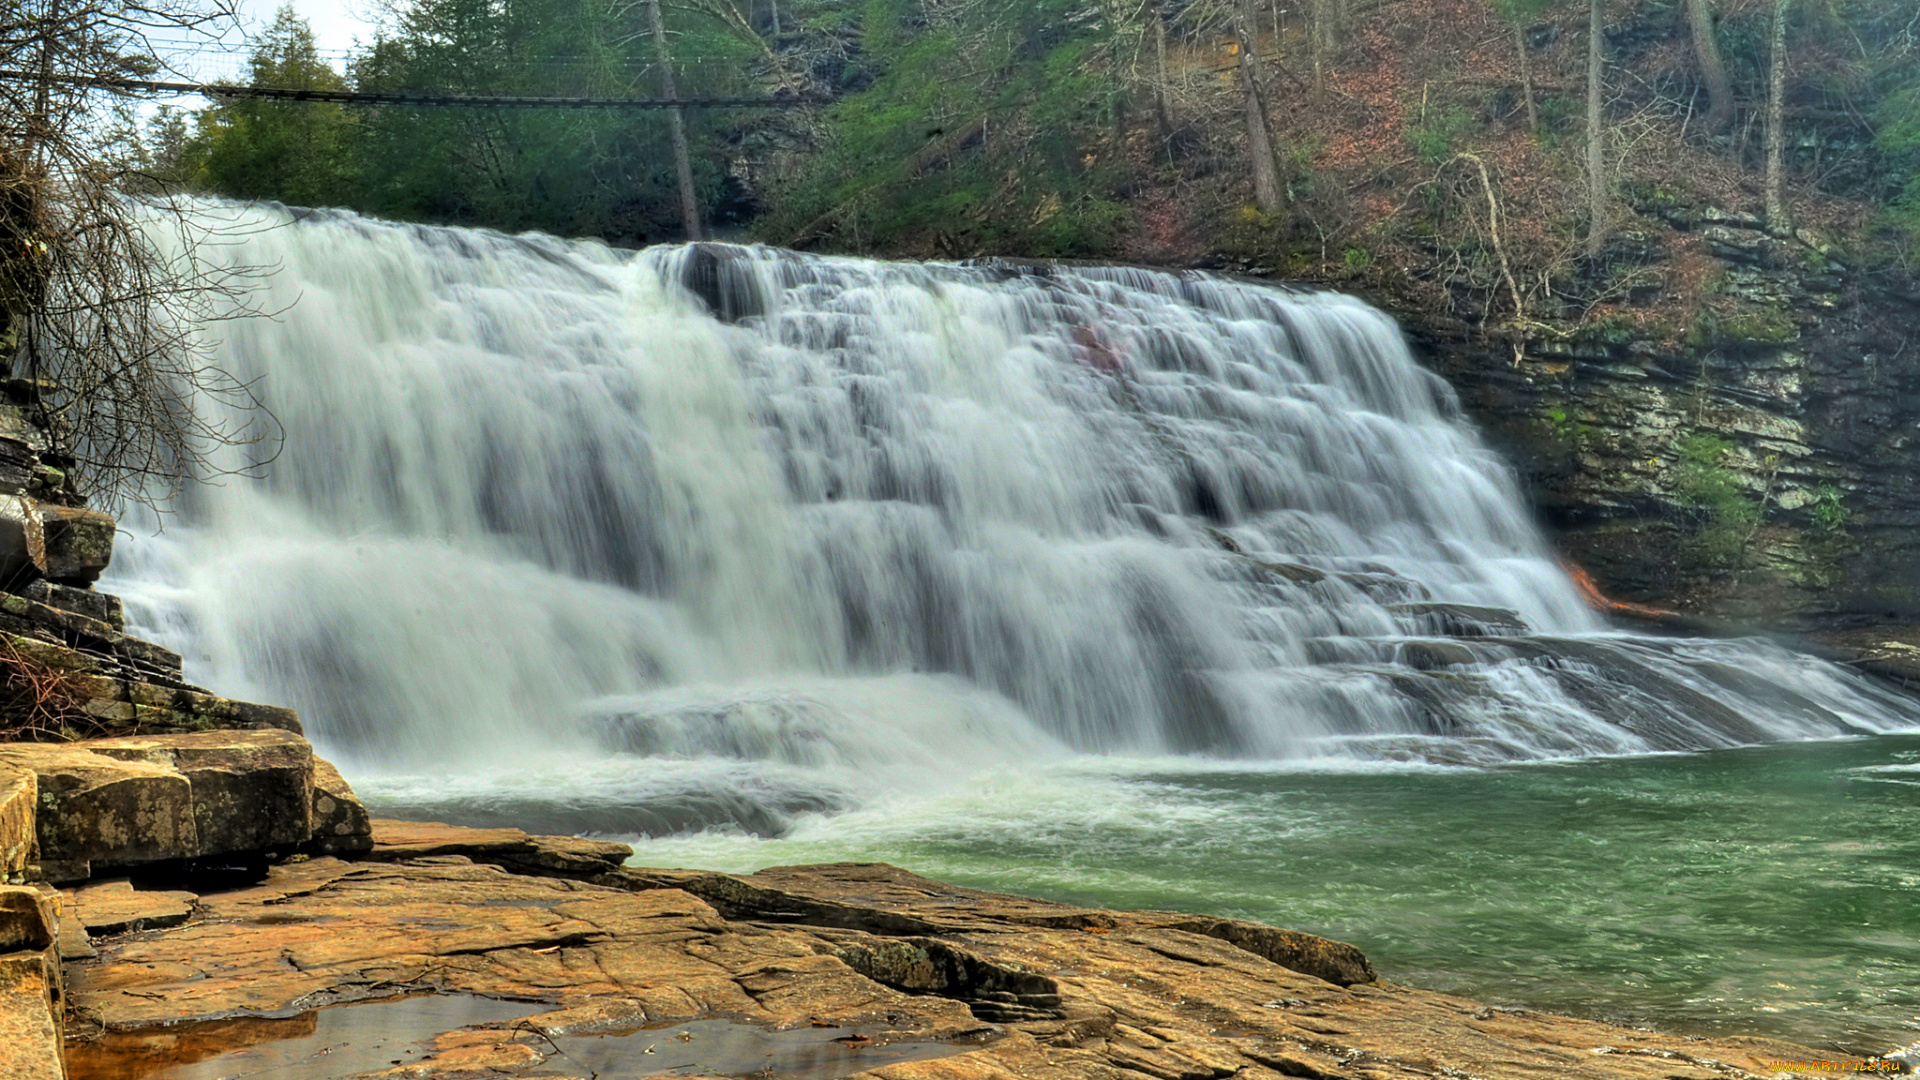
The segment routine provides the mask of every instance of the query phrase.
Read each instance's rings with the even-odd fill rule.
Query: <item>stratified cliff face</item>
[[[1476,336],[1430,312],[1402,312],[1410,331],[1459,390],[1466,408],[1514,462],[1567,555],[1613,595],[1719,618],[1807,627],[1861,620],[1912,619],[1920,607],[1920,373],[1920,293],[1910,277],[1855,265],[1845,253],[1814,233],[1772,236],[1753,215],[1648,198],[1639,207],[1645,229],[1634,245],[1659,279],[1693,276],[1692,313],[1681,326],[1651,316],[1665,298],[1652,291],[1641,309],[1530,337],[1521,350]]]

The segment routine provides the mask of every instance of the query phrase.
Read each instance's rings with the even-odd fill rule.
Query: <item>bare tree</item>
[[[1607,197],[1609,187],[1604,149],[1605,135],[1602,125],[1602,105],[1604,42],[1603,0],[1589,0],[1589,40],[1587,74],[1587,154],[1589,218],[1586,246],[1589,255],[1597,255],[1604,245],[1607,231]]]
[[[1243,106],[1248,134],[1248,146],[1256,205],[1261,212],[1270,214],[1279,211],[1282,201],[1281,188],[1262,94],[1257,32],[1251,0],[1239,0],[1236,23],[1240,60]]]
[[[127,195],[128,168],[114,150],[105,117],[119,99],[97,88],[97,81],[172,72],[154,38],[184,32],[217,36],[235,24],[232,0],[14,0],[0,18],[0,117],[0,344],[15,376],[35,380],[42,416],[73,455],[69,477],[76,492],[107,503],[167,500],[189,477],[249,466],[213,463],[215,450],[260,438],[265,418],[247,386],[212,365],[198,332],[206,320],[247,312],[248,272],[216,270],[195,253],[206,228],[185,204]],[[195,408],[207,396],[240,406],[245,419],[229,427],[229,409]]]
[[[1685,8],[1694,52],[1709,93],[1709,110],[1704,120],[1707,131],[1716,134],[1725,129],[1732,119],[1734,106],[1732,87],[1715,37],[1710,0],[1685,0]]]
[[[1771,31],[1770,64],[1766,129],[1765,209],[1767,226],[1777,232],[1788,226],[1783,198],[1784,178],[1784,109],[1786,54],[1785,29],[1790,0],[1773,0],[1771,14]]]
[[[684,230],[688,241],[701,240],[700,217],[692,179],[685,125],[685,111],[683,106],[673,106],[668,112],[671,140]],[[648,0],[646,7],[648,22],[660,71],[663,97],[671,101],[678,99],[674,78],[672,58],[658,0]]]

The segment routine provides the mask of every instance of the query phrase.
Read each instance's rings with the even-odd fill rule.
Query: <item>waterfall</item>
[[[360,771],[445,771],[447,791],[545,759],[655,783],[647,828],[680,829],[719,819],[774,829],[781,814],[844,804],[863,782],[934,783],[992,763],[1092,754],[1462,764],[1716,747],[1909,727],[1913,707],[1841,670],[1760,642],[1680,641],[1606,632],[1550,557],[1506,466],[1479,441],[1444,382],[1415,364],[1393,320],[1354,298],[1130,268],[899,264],[716,245],[628,252],[543,237],[385,224],[348,214],[207,206],[244,244],[202,245],[201,254],[273,269],[255,303],[278,315],[210,324],[221,366],[251,383],[286,434],[264,477],[194,489],[162,531],[136,528],[109,581],[143,631],[187,655],[190,675],[218,692],[296,706],[320,746]],[[232,469],[266,449],[230,447]]]

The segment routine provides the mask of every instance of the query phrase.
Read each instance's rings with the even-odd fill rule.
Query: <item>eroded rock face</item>
[[[1518,467],[1535,503],[1560,531],[1564,548],[1610,595],[1723,619],[1822,625],[1846,616],[1913,618],[1920,607],[1920,489],[1905,480],[1920,469],[1920,351],[1909,347],[1920,298],[1891,275],[1865,272],[1820,236],[1770,234],[1754,215],[1666,199],[1635,207],[1686,259],[1655,256],[1649,278],[1708,277],[1695,298],[1677,291],[1663,301],[1692,311],[1692,325],[1664,325],[1652,318],[1587,319],[1582,309],[1546,313],[1567,335],[1540,334],[1520,344],[1485,341],[1439,312],[1405,311],[1406,323],[1473,416]],[[1760,515],[1757,528],[1733,519],[1722,544],[1698,542],[1728,502],[1743,504]],[[1724,504],[1717,510],[1700,497],[1710,487]]]
[[[36,859],[35,826],[35,807],[38,791],[36,775],[30,770],[0,763],[0,881],[16,876]]]
[[[311,850],[319,854],[342,855],[369,851],[374,845],[369,815],[349,785],[334,766],[323,759],[315,757],[313,763]]]
[[[39,508],[39,517],[43,529],[45,558],[44,576],[56,583],[68,585],[87,585],[97,580],[111,562],[117,524],[113,517],[100,511],[57,505],[44,505]]]
[[[58,985],[55,973],[57,961],[50,961],[43,952],[22,952],[0,955],[0,1076],[25,1080],[59,1080],[64,1076],[63,1033],[57,1010]]]
[[[23,886],[0,886],[0,1077],[28,1080],[59,1080],[65,1076],[62,1049],[60,966],[54,946],[59,933],[58,897]]]
[[[39,952],[53,945],[57,936],[57,919],[49,897],[32,888],[21,886],[0,886],[0,954],[25,950]]]
[[[855,1046],[937,1038],[971,1043],[938,1060],[877,1064],[859,1075],[895,1080],[1127,1077],[1358,1080],[1467,1075],[1492,1080],[1535,1080],[1548,1073],[1587,1080],[1737,1080],[1765,1072],[1767,1059],[1818,1060],[1815,1050],[1759,1039],[1687,1039],[1475,1003],[1380,982],[1359,952],[1336,942],[1231,920],[1096,910],[952,887],[883,865],[780,867],[747,876],[617,868],[592,881],[511,873],[470,859],[570,844],[518,833],[374,823],[379,862],[346,863],[329,857],[276,867],[261,886],[202,897],[185,925],[101,940],[98,959],[70,966],[75,1003],[115,1029],[244,1011],[269,1012],[427,990],[506,996],[553,1005],[537,1022],[464,1029],[444,1034],[393,1076],[533,1075],[563,1065],[548,1037],[716,1015],[785,1029],[836,1028]]]

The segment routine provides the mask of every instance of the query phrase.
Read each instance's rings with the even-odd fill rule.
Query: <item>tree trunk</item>
[[[1709,92],[1710,104],[1704,123],[1709,134],[1718,134],[1726,129],[1733,117],[1734,95],[1714,33],[1710,0],[1685,0],[1685,8],[1695,55]]]
[[[1248,146],[1256,206],[1261,212],[1270,214],[1279,211],[1282,201],[1281,189],[1260,87],[1260,69],[1257,51],[1257,25],[1254,21],[1251,0],[1240,0],[1238,28],[1243,89],[1243,104],[1248,132]]]
[[[1540,126],[1531,71],[1529,51],[1525,28],[1521,23],[1516,22],[1514,26],[1516,46],[1529,132],[1535,136],[1539,134]]]
[[[1589,255],[1598,255],[1605,241],[1607,228],[1607,201],[1608,187],[1602,125],[1602,80],[1604,43],[1603,0],[1589,0],[1589,31],[1587,113],[1587,164],[1589,175],[1589,227],[1585,246]]]
[[[1767,105],[1766,143],[1765,204],[1767,223],[1770,229],[1777,231],[1787,228],[1788,224],[1783,198],[1784,176],[1784,101],[1786,58],[1785,27],[1790,0],[1773,0],[1771,19],[1770,71]]]
[[[1329,40],[1331,36],[1332,0],[1309,0],[1309,21],[1308,32],[1312,73],[1312,104],[1317,109],[1325,106],[1326,80],[1325,71]]]
[[[776,45],[781,32],[779,5],[779,0],[769,0],[770,28],[770,38]]]
[[[692,181],[683,107],[675,106],[667,111],[684,228],[688,241],[701,240],[700,219]],[[678,99],[673,73],[672,59],[659,6],[659,0],[647,0],[647,11],[657,59],[660,65],[663,96],[670,101]]]
[[[1170,79],[1167,58],[1167,29],[1164,15],[1156,4],[1153,10],[1155,45],[1155,110],[1159,138],[1165,150],[1174,128],[1169,98]]]

